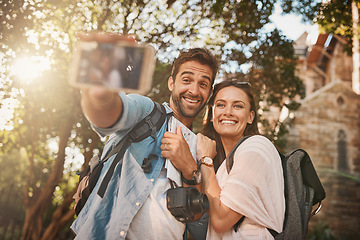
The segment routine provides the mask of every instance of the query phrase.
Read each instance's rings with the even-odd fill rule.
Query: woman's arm
[[[203,181],[203,192],[208,196],[210,206],[209,211],[211,225],[217,233],[221,233],[225,232],[231,229],[237,222],[242,216],[242,215],[234,211],[222,203],[220,199],[221,190],[217,181],[215,173],[214,168],[202,164],[201,169]],[[197,147],[197,156],[199,160],[202,156],[207,156],[213,158],[216,154],[216,142],[208,138],[201,134],[198,134]]]
[[[216,232],[221,233],[225,232],[231,229],[242,216],[242,215],[236,212],[229,208],[220,201],[221,190],[218,184],[215,174],[214,169],[205,165],[202,165],[201,168],[203,179],[203,189],[209,200],[210,205],[209,209],[210,221],[212,226]]]

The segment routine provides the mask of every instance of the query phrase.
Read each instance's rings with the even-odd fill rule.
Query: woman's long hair
[[[207,104],[206,109],[203,125],[203,134],[216,141],[216,146],[217,154],[214,160],[214,167],[216,171],[226,157],[224,148],[219,134],[215,130],[213,124],[211,121],[213,113],[214,102],[215,98],[220,90],[227,87],[232,86],[236,87],[244,91],[248,98],[250,105],[250,111],[254,111],[255,115],[253,120],[251,124],[247,124],[244,132],[244,136],[255,135],[259,134],[258,125],[257,127],[258,120],[257,111],[255,101],[253,95],[251,91],[251,87],[250,83],[246,82],[242,82],[235,80],[226,80],[214,85],[213,93],[209,100]]]

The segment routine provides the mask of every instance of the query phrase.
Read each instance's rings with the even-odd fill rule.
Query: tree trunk
[[[37,240],[41,238],[43,227],[43,216],[45,211],[50,204],[52,199],[54,190],[61,180],[63,175],[64,164],[65,158],[65,149],[67,145],[71,132],[73,123],[74,122],[72,118],[69,118],[65,124],[60,132],[59,141],[59,151],[54,166],[50,175],[47,181],[44,186],[38,194],[38,196],[34,196],[31,200],[25,202],[26,213],[25,220],[23,228],[22,236],[21,240]]]
[[[70,206],[73,201],[73,198],[72,198],[75,193],[77,189],[75,188],[64,200],[62,204],[56,209],[52,217],[51,223],[50,224],[45,231],[41,238],[41,240],[51,240],[59,238],[57,237],[59,233],[70,221],[74,219],[75,211],[74,209],[69,210]]]
[[[59,233],[68,223],[74,219],[75,211],[74,209],[69,210],[70,206],[73,202],[73,195],[77,192],[77,187],[73,189],[73,190],[64,200],[61,205],[57,208],[53,214],[52,219],[50,225],[46,229],[44,233],[41,238],[41,240],[48,240],[57,239]],[[89,161],[92,156],[94,148],[96,147],[100,140],[99,136],[93,131],[91,137],[93,140],[89,146],[89,150],[84,153],[85,161],[83,167],[88,165]]]

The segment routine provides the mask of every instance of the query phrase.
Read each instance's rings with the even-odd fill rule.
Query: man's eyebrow
[[[211,81],[210,77],[206,76],[207,75],[202,75],[202,77],[206,79],[211,83]]]
[[[187,74],[192,75],[194,75],[194,73],[190,71],[186,71],[182,72],[180,76]],[[203,75],[202,76],[202,77],[208,80],[210,81],[208,82],[211,82],[211,78],[209,76]]]
[[[183,72],[182,72],[180,76],[187,74],[194,75],[194,73],[190,71],[185,71]]]

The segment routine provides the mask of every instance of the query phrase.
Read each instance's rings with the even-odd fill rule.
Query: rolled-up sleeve
[[[119,131],[127,131],[133,127],[141,120],[149,114],[152,110],[154,106],[153,101],[149,98],[141,95],[135,94],[129,94],[127,95],[123,92],[119,94],[122,100],[123,108],[122,113],[120,117],[114,125],[108,128],[101,128],[97,126],[90,122],[93,129],[102,137],[112,134]]]

